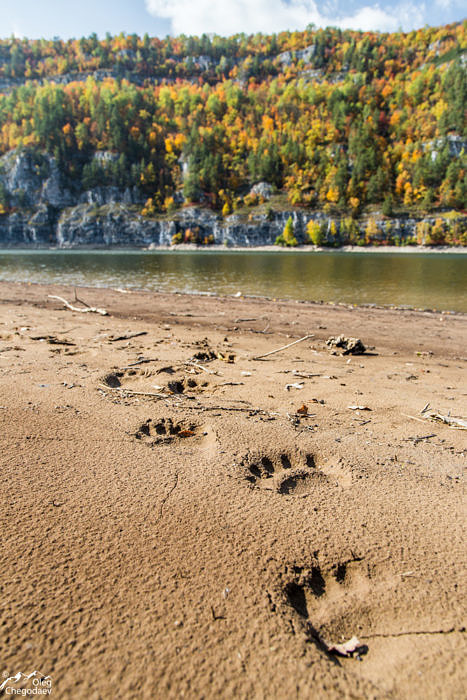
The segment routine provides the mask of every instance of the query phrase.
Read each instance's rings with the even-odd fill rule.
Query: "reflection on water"
[[[467,257],[461,254],[385,253],[304,252],[222,251],[52,251],[4,251],[0,253],[0,280],[100,286],[129,287],[163,291],[208,292],[223,295],[238,292],[270,297],[361,303],[391,304],[454,310],[467,312]]]

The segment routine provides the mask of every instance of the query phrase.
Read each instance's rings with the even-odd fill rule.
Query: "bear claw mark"
[[[242,463],[245,470],[244,478],[254,487],[273,490],[282,495],[295,495],[306,494],[317,480],[327,481],[327,477],[323,473],[316,469],[315,460],[313,454],[289,454],[284,452],[276,455],[261,454],[245,458]]]
[[[359,595],[359,584],[362,579],[368,580],[369,572],[361,557],[352,556],[350,560],[340,561],[325,571],[316,563],[309,568],[294,566],[286,569],[286,575],[291,577],[283,584],[282,589],[285,602],[297,615],[296,621],[301,625],[309,641],[313,643],[329,657],[337,661],[334,655],[351,656],[355,653],[360,656],[368,652],[368,645],[360,644],[354,649],[343,652],[340,647],[329,643],[326,639],[350,638],[359,623],[364,619],[365,599]]]
[[[177,440],[181,440],[187,438],[192,438],[203,434],[199,426],[192,423],[176,423],[170,418],[162,418],[159,420],[153,420],[149,419],[139,427],[135,434],[136,439],[142,440],[152,445],[164,443],[167,444]]]

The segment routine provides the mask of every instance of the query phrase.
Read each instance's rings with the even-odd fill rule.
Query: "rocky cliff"
[[[0,248],[51,247],[67,248],[142,247],[166,246],[171,244],[175,234],[181,234],[180,239],[189,231],[195,232],[199,241],[207,240],[232,247],[239,246],[252,247],[274,244],[290,216],[293,222],[295,235],[299,243],[306,241],[306,225],[312,218],[323,225],[324,230],[330,229],[332,220],[321,212],[301,210],[279,211],[254,211],[248,216],[233,214],[225,218],[215,212],[202,207],[185,207],[169,217],[151,218],[143,217],[140,213],[143,197],[137,188],[121,190],[115,187],[99,187],[86,191],[72,182],[63,182],[63,177],[53,157],[28,150],[11,151],[0,159],[0,206]],[[414,236],[417,219],[387,219],[376,217],[375,221],[381,240],[387,239],[390,230],[393,238],[404,240]],[[342,224],[337,219],[334,223],[338,235]],[[360,230],[366,226],[365,222],[359,222]]]

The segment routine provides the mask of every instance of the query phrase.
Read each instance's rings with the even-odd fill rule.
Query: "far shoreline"
[[[302,245],[291,247],[286,247],[271,245],[259,246],[251,247],[239,246],[232,247],[220,245],[212,245],[208,246],[187,244],[179,244],[175,246],[150,246],[141,250],[154,251],[191,251],[195,250],[199,251],[234,252],[263,252],[286,253],[300,252],[301,253],[431,253],[449,253],[453,252],[461,254],[467,254],[467,246],[452,247],[446,246],[433,247],[413,246],[406,246],[402,247],[396,246],[344,246],[335,248],[329,247],[321,247],[310,245]]]
[[[291,247],[285,247],[272,245],[254,246],[228,246],[217,244],[207,245],[183,244],[173,245],[125,246],[95,246],[61,247],[54,246],[42,247],[37,246],[0,248],[0,254],[13,253],[48,252],[155,252],[224,252],[228,253],[243,252],[250,252],[287,253],[311,253],[390,254],[467,254],[467,246],[438,246],[434,247],[422,246],[344,246],[335,248],[331,247],[321,247],[310,245],[302,245]]]
[[[409,304],[384,304],[373,302],[358,302],[311,299],[295,299],[291,297],[275,297],[250,293],[227,293],[223,294],[219,292],[153,289],[138,287],[130,287],[103,286],[84,284],[73,285],[69,283],[16,280],[5,280],[0,278],[0,305],[2,294],[7,290],[24,303],[28,303],[27,298],[31,292],[35,296],[34,290],[42,290],[46,293],[65,293],[71,297],[77,289],[92,294],[106,295],[115,293],[119,295],[131,295],[133,298],[151,296],[155,298],[165,298],[172,300],[182,297],[193,300],[209,299],[220,303],[231,302],[248,302],[267,305],[271,304],[296,305],[328,309],[339,309],[368,311],[395,312],[463,317],[467,319],[467,311],[429,307],[419,307]]]

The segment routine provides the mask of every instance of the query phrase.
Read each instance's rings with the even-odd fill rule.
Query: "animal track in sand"
[[[286,582],[283,586],[285,601],[295,612],[310,639],[318,642],[324,639],[335,641],[349,638],[360,633],[363,628],[367,632],[378,621],[378,617],[384,614],[387,607],[391,606],[390,595],[386,595],[391,588],[390,582],[381,577],[375,577],[375,570],[359,557],[355,557],[349,560],[339,562],[325,571],[317,564],[307,568],[295,566],[286,569]]]
[[[208,390],[211,386],[209,382],[205,380],[201,380],[201,381],[189,376],[180,376],[171,379],[167,384],[168,391],[173,394],[196,393]]]
[[[137,430],[133,435],[137,439],[152,447],[156,445],[165,445],[187,441],[191,445],[204,450],[206,455],[216,455],[217,435],[210,425],[202,425],[188,421],[183,421],[179,422],[169,417],[163,417],[155,419],[148,419],[145,423],[141,424]]]
[[[316,468],[314,456],[310,454],[292,454],[284,452],[276,455],[260,454],[246,458],[242,463],[245,469],[245,479],[255,487],[275,491],[282,495],[306,495],[317,481],[328,481],[327,477]]]
[[[123,389],[125,388],[137,390],[150,390],[152,385],[156,384],[155,372],[147,368],[144,369],[130,368],[129,369],[119,370],[107,373],[102,379],[102,383],[110,388],[117,389]]]
[[[200,426],[194,423],[186,422],[177,422],[170,418],[161,418],[154,420],[149,419],[139,427],[135,434],[136,438],[152,445],[163,443],[167,444],[177,440],[182,440],[192,438],[198,438],[209,435],[207,431]]]
[[[191,376],[187,376],[181,373],[171,373],[170,379],[162,383],[160,372],[146,368],[128,368],[107,373],[102,379],[102,384],[112,389],[118,389],[151,393],[152,392],[165,391],[169,394],[185,394],[202,392],[210,388],[210,383],[203,379],[196,379]]]

